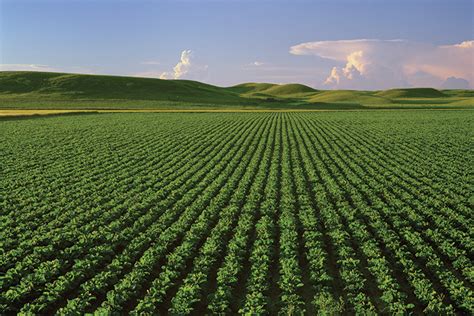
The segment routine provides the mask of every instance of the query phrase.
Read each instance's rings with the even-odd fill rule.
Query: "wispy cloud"
[[[60,69],[46,65],[36,64],[0,64],[0,71],[29,71],[50,72],[57,72],[61,71]]]
[[[127,75],[135,77],[152,78],[160,78],[160,76],[164,73],[161,71],[144,71],[140,72],[136,72],[127,74]]]
[[[76,67],[72,66],[66,67],[57,67],[48,65],[38,64],[0,64],[0,71],[26,71],[49,72],[59,72],[70,73],[91,74],[95,74],[96,72],[90,69],[83,67]]]
[[[272,66],[271,64],[260,61],[254,61],[242,65],[242,68],[245,69],[251,69],[271,67]]]
[[[414,42],[400,39],[394,40],[358,39],[356,40],[322,41],[304,43],[290,47],[290,53],[296,55],[314,55],[337,62],[324,82],[325,87],[352,89],[382,89],[398,87],[428,85],[433,86],[440,86],[449,76],[468,81],[471,88],[474,83],[474,41],[466,41],[458,44],[438,46],[426,43]]]
[[[159,65],[162,64],[158,61],[155,61],[151,60],[152,61],[144,61],[139,64],[146,65]]]

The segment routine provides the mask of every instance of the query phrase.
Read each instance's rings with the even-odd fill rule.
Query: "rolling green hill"
[[[343,90],[331,90],[329,91],[323,91],[317,94],[312,95],[309,99],[312,102],[327,102],[331,103],[338,102],[344,102],[366,104],[391,104],[393,100],[375,95],[371,92],[365,91]]]
[[[55,73],[25,72],[3,72],[0,77],[0,93],[27,93],[76,98],[145,100],[164,100],[178,98],[191,101],[198,99],[210,100],[223,99],[228,100],[239,99],[238,95],[230,91],[200,82],[185,80],[165,80],[146,78],[111,76],[86,75]]]
[[[377,92],[376,95],[387,98],[434,98],[445,97],[446,95],[442,92],[438,90],[431,88],[406,88],[404,89],[393,89]]]
[[[300,97],[305,96],[309,93],[313,93],[318,91],[310,87],[300,84],[283,84],[283,85],[264,83],[243,83],[226,89],[244,96],[252,97],[279,97],[283,98],[296,97]]]
[[[259,93],[263,91],[273,87],[277,85],[276,84],[266,83],[244,83],[238,85],[226,88],[228,90],[238,94],[247,94]]]
[[[424,107],[467,107],[474,106],[474,94],[472,90],[439,90],[428,88],[395,89],[383,91],[319,90],[300,84],[245,83],[230,87],[219,87],[195,81],[185,80],[167,80],[132,77],[39,72],[0,72],[0,109],[124,109],[260,109],[322,109]]]

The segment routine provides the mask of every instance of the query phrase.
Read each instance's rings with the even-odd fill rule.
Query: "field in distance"
[[[317,90],[301,84],[286,84],[282,85],[263,83],[246,83],[230,87],[219,87],[195,81],[183,80],[165,80],[145,78],[34,72],[0,72],[0,114],[5,114],[7,110],[58,110],[137,109],[186,110],[355,110],[387,108],[391,109],[404,108],[436,108],[446,109],[474,107],[474,90],[438,90],[430,88],[396,89],[383,91],[325,90]]]
[[[72,315],[85,313],[134,315],[165,314],[317,314],[432,314],[474,314],[472,210],[473,111],[398,111],[257,113],[118,113],[1,119],[0,126],[1,177],[0,218],[1,243],[0,262],[0,314],[55,314]]]

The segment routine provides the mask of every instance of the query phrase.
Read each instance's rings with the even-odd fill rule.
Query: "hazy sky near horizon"
[[[223,86],[246,82],[303,83],[317,88],[356,89],[382,89],[398,87],[425,86],[452,88],[474,88],[474,0],[468,0],[326,0],[322,1],[287,0],[176,0],[172,1],[50,0],[0,0],[0,70],[28,70],[127,75],[174,79],[192,79]]]

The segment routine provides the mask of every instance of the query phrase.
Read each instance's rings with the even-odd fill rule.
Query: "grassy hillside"
[[[231,91],[238,94],[248,94],[259,93],[263,91],[273,87],[277,85],[276,84],[266,83],[245,83],[226,88],[229,91]]]
[[[338,102],[344,102],[366,104],[391,104],[392,100],[388,98],[381,97],[373,94],[373,92],[364,91],[342,90],[332,90],[330,91],[323,91],[317,94],[312,95],[309,99],[312,102],[327,102],[331,103]]]
[[[441,91],[431,88],[397,89],[378,91],[333,90],[327,91],[319,90],[300,84],[245,83],[230,87],[219,87],[195,81],[183,80],[166,80],[146,78],[37,72],[0,72],[0,108],[7,109],[128,109],[223,109],[227,108],[252,109],[342,109],[408,107],[466,107],[473,106],[474,94],[472,90],[447,90]]]
[[[434,98],[445,97],[446,95],[442,92],[438,90],[431,88],[406,88],[404,89],[393,89],[377,92],[376,95],[387,98]]]
[[[308,94],[316,92],[317,90],[307,86],[300,84],[283,84],[283,85],[264,83],[246,83],[227,88],[225,89],[237,93],[243,96],[254,97],[260,97],[258,98],[266,97],[295,98],[307,96]]]
[[[192,101],[196,99],[213,100],[217,99],[238,100],[239,96],[230,91],[200,82],[184,80],[162,80],[158,79],[112,76],[84,75],[72,74],[28,72],[3,72],[0,77],[0,92],[16,94],[43,94],[58,97],[58,96],[79,99],[83,98],[100,99],[156,100],[167,100],[182,99]]]

